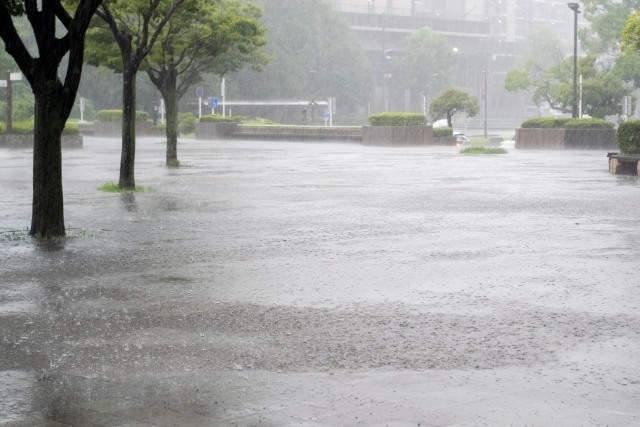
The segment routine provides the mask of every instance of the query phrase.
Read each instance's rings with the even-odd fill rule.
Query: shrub
[[[178,129],[181,135],[191,134],[191,133],[195,132],[195,128],[196,120],[192,113],[184,113],[178,125]]]
[[[100,110],[97,114],[97,121],[104,122],[122,122],[122,110]],[[148,113],[144,111],[136,111],[136,121],[148,121],[149,117]]]
[[[587,118],[581,119],[561,118],[544,117],[540,118],[536,118],[525,121],[521,124],[521,128],[534,128],[557,129],[610,129],[614,128],[615,124],[602,119]]]
[[[453,128],[449,127],[441,127],[439,128],[434,128],[433,131],[433,136],[436,137],[449,137],[453,136]]]
[[[621,152],[625,154],[640,154],[640,120],[635,120],[631,121],[623,122],[619,125],[616,135],[618,147],[619,147]]]
[[[571,119],[566,122],[565,127],[567,129],[612,129],[615,127],[615,123],[607,121],[602,119],[592,118],[584,118],[582,119]]]
[[[65,127],[63,130],[62,135],[75,136],[80,134],[80,130],[78,124],[66,123]]]
[[[389,113],[379,113],[369,117],[369,122],[371,126],[412,126],[427,125],[428,123],[427,119],[424,115],[417,113],[387,112]]]
[[[34,135],[34,121],[20,121],[18,122],[12,122],[12,130],[13,134],[20,135]],[[65,127],[63,130],[62,135],[79,135],[80,133],[79,126],[75,124],[70,123],[66,123]],[[6,124],[0,121],[0,134],[6,133]]]
[[[503,148],[497,148],[477,147],[467,147],[460,151],[461,154],[471,154],[473,155],[478,154],[507,154],[507,151]]]
[[[223,117],[222,115],[218,114],[214,114],[212,115],[205,115],[200,118],[200,123],[211,123],[234,122],[241,122],[245,118],[242,116],[235,116],[231,117],[227,116]]]
[[[164,124],[159,124],[157,125],[153,125],[152,127],[152,131],[157,132],[166,132],[166,125]]]

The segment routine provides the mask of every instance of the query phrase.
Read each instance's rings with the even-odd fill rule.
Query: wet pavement
[[[169,171],[163,167],[164,146],[158,138],[138,140],[137,183],[156,190],[126,195],[102,193],[95,188],[117,178],[120,152],[118,140],[86,138],[84,150],[64,151],[65,213],[70,237],[63,242],[41,242],[27,237],[31,204],[31,152],[0,149],[0,424],[13,427],[40,426],[168,427],[213,426],[640,426],[640,217],[640,185],[637,178],[608,175],[606,152],[546,152],[512,151],[506,156],[463,156],[453,147],[385,148],[349,144],[181,141],[179,152],[184,168]]]

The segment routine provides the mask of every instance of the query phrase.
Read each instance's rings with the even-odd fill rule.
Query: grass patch
[[[180,160],[176,159],[172,159],[169,163],[169,167],[174,168],[178,168],[182,165],[181,164]]]
[[[497,148],[477,147],[468,147],[460,151],[461,154],[507,154],[508,152],[503,148]]]
[[[142,193],[147,192],[157,192],[157,190],[151,187],[135,186],[135,190],[122,189],[116,184],[112,182],[108,182],[97,188],[99,191],[111,193],[129,193],[138,192]]]

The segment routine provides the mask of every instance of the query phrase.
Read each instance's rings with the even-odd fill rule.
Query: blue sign
[[[211,108],[216,108],[218,105],[218,98],[216,97],[212,97],[210,103]]]
[[[329,111],[330,110],[326,109],[324,111],[324,118],[327,119],[329,118]]]
[[[202,98],[204,94],[203,88],[199,87],[196,90],[196,95],[198,98]]]

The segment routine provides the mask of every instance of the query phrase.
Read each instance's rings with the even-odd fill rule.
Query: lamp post
[[[391,59],[390,53],[393,49],[386,49],[384,52],[384,59],[383,57],[384,65],[384,71],[385,69],[384,78],[384,94],[385,112],[388,112],[388,81],[391,77],[391,73],[388,72],[387,60]]]
[[[573,93],[572,118],[578,118],[578,111],[577,88],[577,37],[578,15],[581,11],[579,9],[579,3],[568,3],[569,8],[574,11],[574,58]]]
[[[487,75],[490,71],[481,71],[484,75],[484,128],[484,137],[486,140],[487,136],[487,119],[488,101],[487,92],[488,94],[487,85]]]

